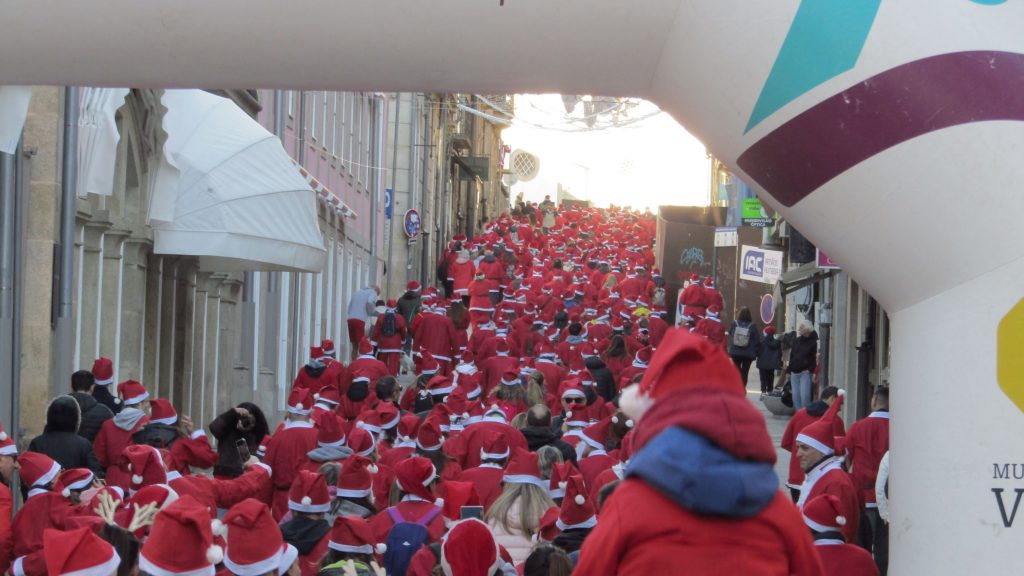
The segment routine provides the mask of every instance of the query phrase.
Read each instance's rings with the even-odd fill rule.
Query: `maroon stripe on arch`
[[[971,51],[945,54],[914,61],[880,73],[816,105],[778,128],[746,150],[738,159],[738,166],[784,206],[793,206],[832,179],[865,160],[889,148],[919,136],[949,127],[975,122],[1005,120],[1024,121],[1024,54],[993,51]]]

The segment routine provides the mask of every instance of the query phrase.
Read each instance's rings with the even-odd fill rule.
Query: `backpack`
[[[751,326],[744,326],[737,324],[733,331],[732,342],[735,347],[742,348],[749,346],[750,342],[751,330]]]
[[[387,547],[384,556],[384,566],[387,574],[406,574],[413,557],[421,547],[428,544],[430,539],[427,527],[441,512],[441,508],[435,508],[414,522],[407,522],[398,509],[398,507],[389,507],[386,511],[394,524],[388,534],[386,542]]]

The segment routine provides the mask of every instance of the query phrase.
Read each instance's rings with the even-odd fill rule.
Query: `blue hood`
[[[634,455],[626,470],[626,476],[640,478],[687,510],[698,514],[742,518],[754,516],[772,501],[779,489],[779,481],[771,464],[737,459],[701,436],[679,427],[669,427],[659,434]]]

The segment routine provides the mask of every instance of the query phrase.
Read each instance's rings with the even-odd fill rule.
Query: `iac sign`
[[[763,276],[764,272],[764,254],[756,251],[748,251],[743,262],[743,273],[748,275],[757,276]]]

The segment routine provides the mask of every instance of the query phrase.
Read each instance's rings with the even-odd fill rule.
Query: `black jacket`
[[[789,372],[796,373],[812,370],[816,367],[817,345],[818,338],[816,332],[812,332],[807,336],[799,336],[794,340],[790,355],[789,368]]]
[[[76,433],[64,431],[45,432],[32,440],[29,445],[29,451],[38,452],[46,455],[53,459],[64,469],[77,468],[88,468],[99,477],[103,477],[104,471],[94,453],[90,442]]]
[[[90,442],[93,442],[100,429],[105,421],[113,417],[113,412],[107,407],[96,400],[92,395],[80,392],[74,392],[69,395],[74,398],[78,403],[81,411],[81,421],[78,430],[78,434]]]
[[[410,325],[417,312],[419,311],[421,304],[421,297],[419,293],[408,291],[397,300],[397,309],[400,315],[405,319],[407,326]]]
[[[560,439],[560,436],[553,431],[549,429],[541,427],[526,427],[519,430],[527,440],[529,451],[534,452],[545,446],[551,446],[556,448],[562,453],[564,462],[576,462],[576,453],[573,447]]]
[[[304,516],[297,516],[280,526],[282,536],[285,542],[296,547],[300,555],[308,555],[331,529],[331,525],[322,519],[314,520]]]
[[[246,439],[250,454],[256,455],[263,436],[258,437],[253,431],[243,432],[237,428],[239,417],[233,407],[212,421],[208,428],[211,434],[217,439],[218,459],[213,470],[214,475],[232,478],[240,476],[243,471],[241,459],[236,444],[238,439]]]
[[[756,364],[758,369],[771,369],[773,370],[782,368],[782,342],[773,336],[763,336],[760,342]]]
[[[96,385],[93,391],[93,397],[101,404],[107,407],[114,414],[119,413],[123,407],[120,399],[113,395],[111,393],[108,386],[102,386]]]
[[[142,444],[152,446],[156,448],[168,448],[181,436],[178,427],[161,423],[149,422],[136,432],[132,437],[134,444]]]
[[[610,403],[616,396],[614,376],[612,372],[601,358],[597,356],[593,356],[585,359],[585,365],[588,371],[594,380],[596,393]]]

